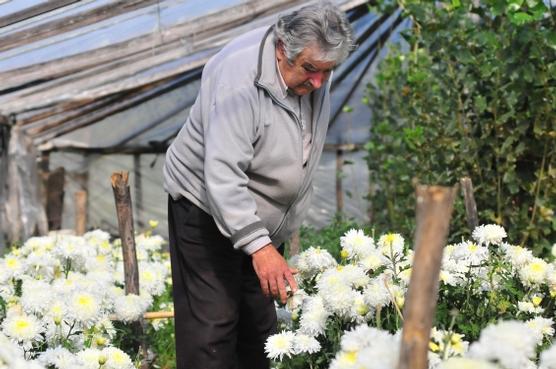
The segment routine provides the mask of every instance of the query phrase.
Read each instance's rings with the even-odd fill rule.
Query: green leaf
[[[513,14],[510,14],[510,21],[514,24],[519,25],[523,25],[531,22],[535,20],[534,17],[527,13],[523,12],[517,12]]]

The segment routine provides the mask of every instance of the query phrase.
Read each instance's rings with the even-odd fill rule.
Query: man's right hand
[[[297,289],[297,285],[293,275],[296,271],[289,267],[285,260],[272,244],[268,244],[251,255],[254,269],[259,279],[262,290],[265,295],[279,298],[282,303],[286,303],[287,297],[286,286],[285,281],[290,287],[293,294]]]

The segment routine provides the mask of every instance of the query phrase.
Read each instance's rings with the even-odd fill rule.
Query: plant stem
[[[548,145],[548,141],[545,141],[539,176],[538,176],[536,184],[534,201],[533,202],[533,207],[531,216],[529,224],[523,237],[519,245],[523,248],[530,235],[530,229],[534,223],[536,213],[538,200],[541,186],[541,184],[544,178],[544,169],[546,160]]]

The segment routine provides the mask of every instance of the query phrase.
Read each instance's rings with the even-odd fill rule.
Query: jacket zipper
[[[303,167],[303,147],[302,130],[301,123],[293,111],[289,107],[282,103],[267,89],[257,81],[255,84],[265,90],[276,104],[281,107],[287,111],[293,116],[299,131],[301,160],[300,161],[301,167]],[[299,199],[301,190],[306,186],[307,176],[304,176],[303,180],[296,195],[293,200],[289,203],[279,224],[275,231],[270,234],[270,237],[274,236],[281,230],[294,203]]]

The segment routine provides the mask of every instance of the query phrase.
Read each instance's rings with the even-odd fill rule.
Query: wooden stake
[[[134,232],[131,197],[128,183],[129,173],[125,171],[120,172],[114,172],[111,177],[111,181],[115,199],[117,215],[119,227],[119,232],[122,244],[122,249],[124,265],[125,283],[125,290],[126,294],[134,294],[139,295],[139,277],[134,236]]]
[[[76,235],[82,235],[86,232],[87,218],[87,191],[76,191],[74,195],[75,203],[75,218],[76,220],[75,225],[75,229]]]
[[[467,220],[471,233],[478,225],[478,221],[477,208],[476,203],[474,197],[474,192],[472,182],[469,177],[463,177],[460,181],[464,198]]]
[[[450,188],[435,186],[425,186],[419,185],[416,190],[417,204],[417,226],[415,240],[415,256],[404,311],[404,322],[398,369],[428,369],[427,355],[430,337],[430,332],[436,307],[438,284],[443,248],[446,241],[456,188]]]

